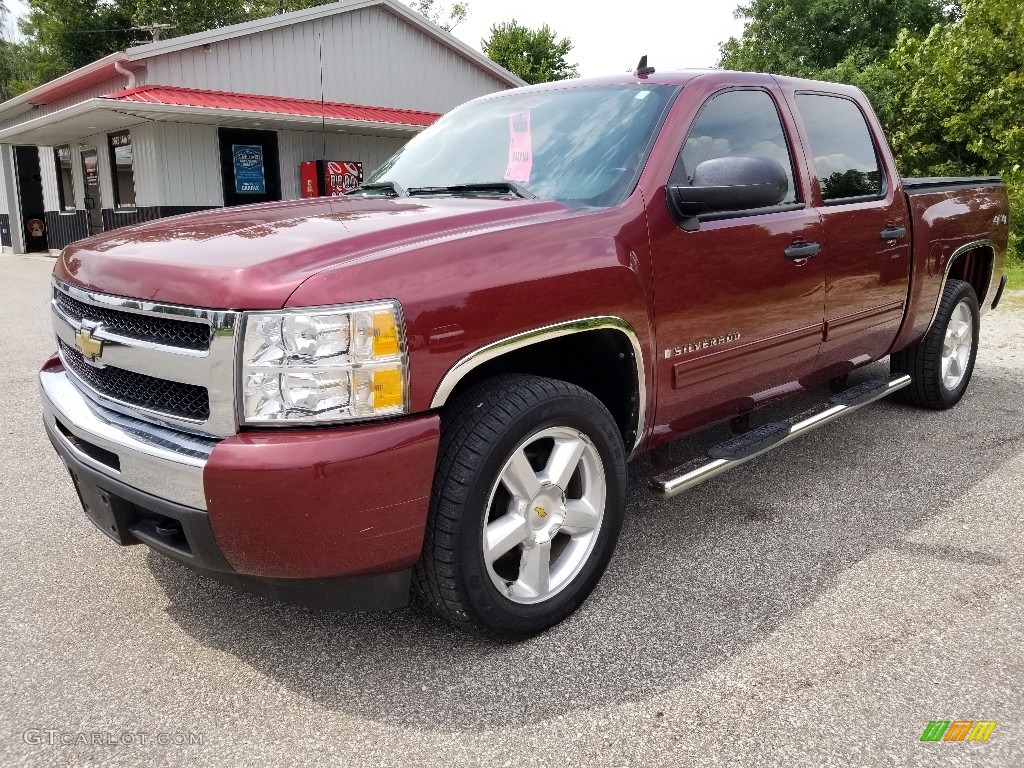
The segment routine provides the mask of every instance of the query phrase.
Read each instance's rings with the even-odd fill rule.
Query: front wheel
[[[423,554],[414,574],[417,591],[435,611],[459,627],[509,639],[536,634],[564,619],[581,604],[602,576],[617,540],[625,504],[626,463],[621,434],[608,410],[589,392],[565,382],[534,376],[505,376],[482,383],[454,402],[443,418],[441,443]]]
[[[917,343],[890,356],[890,369],[894,375],[909,374],[913,382],[901,390],[895,395],[905,402],[922,407],[939,410],[950,408],[960,400],[966,391],[973,372],[977,353],[980,325],[980,315],[977,297],[971,285],[963,281],[952,279],[946,282],[935,319],[925,336]]]

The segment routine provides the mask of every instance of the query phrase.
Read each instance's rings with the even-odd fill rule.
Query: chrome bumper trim
[[[218,441],[166,428],[103,408],[86,397],[71,381],[64,369],[50,368],[40,372],[39,379],[45,422],[49,432],[86,465],[110,477],[157,497],[198,509],[207,509],[202,475],[208,459]],[[62,427],[77,438],[116,455],[120,463],[119,470],[89,456],[64,435],[56,423],[58,418]]]

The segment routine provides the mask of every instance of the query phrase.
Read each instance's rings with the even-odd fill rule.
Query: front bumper
[[[421,550],[439,435],[439,418],[431,415],[366,426],[250,432],[221,440],[190,435],[111,412],[85,396],[66,374],[58,358],[51,358],[39,374],[46,431],[70,471],[86,510],[96,526],[121,544],[141,543],[220,580],[290,602],[340,609],[363,610],[396,607],[407,602],[410,570]]]

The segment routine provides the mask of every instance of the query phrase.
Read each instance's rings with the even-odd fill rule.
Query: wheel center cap
[[[540,544],[551,541],[564,523],[566,513],[564,493],[561,488],[551,485],[546,485],[541,488],[528,505],[526,514],[529,530],[528,540]]]

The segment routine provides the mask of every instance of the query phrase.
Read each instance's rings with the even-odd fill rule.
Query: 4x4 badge
[[[102,354],[103,346],[103,341],[93,337],[93,330],[83,327],[75,333],[75,345],[81,352],[86,360],[92,362],[98,361]]]

